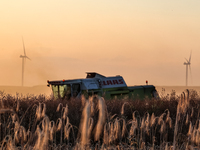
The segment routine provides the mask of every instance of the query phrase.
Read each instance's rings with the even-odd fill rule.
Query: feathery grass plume
[[[6,136],[3,140],[1,146],[0,145],[1,150],[6,150],[4,149],[9,150],[17,150],[17,148],[16,148],[11,136],[12,135],[6,135]],[[4,146],[5,144],[5,148]]]
[[[86,101],[84,94],[83,96],[82,94],[81,99],[82,109],[85,105]]]
[[[58,118],[56,123],[57,127],[57,131],[61,130],[62,124],[62,119],[60,118]]]
[[[114,136],[115,140],[119,139],[120,137],[121,131],[120,133],[121,130],[120,123],[118,119],[119,118],[116,118],[114,124]]]
[[[94,121],[92,120],[94,119],[90,117],[89,120],[89,127],[88,134],[89,138],[90,138],[93,127]]]
[[[69,117],[67,116],[65,120],[63,121],[65,121],[65,125],[69,124],[70,122],[69,121]]]
[[[14,136],[14,140],[17,145],[20,141],[20,139],[18,135],[19,135],[19,130],[17,130],[16,132],[15,130]]]
[[[140,142],[139,143],[140,143],[144,140],[142,139],[146,137],[144,135],[145,127],[145,118],[143,117],[141,122],[140,129],[140,137],[139,138]],[[141,145],[139,144],[139,148]]]
[[[196,131],[198,130],[194,129],[191,136],[191,142],[194,143],[195,143],[195,138],[196,140],[195,136],[196,138]]]
[[[97,141],[100,139],[101,134],[103,130],[104,125],[106,117],[105,116],[106,112],[106,108],[104,99],[101,97],[99,97],[99,104],[98,102],[99,114],[98,121],[96,126],[95,137],[94,137],[96,142]]]
[[[46,116],[45,116],[42,121],[43,132],[43,136],[41,146],[42,149],[47,149],[48,142],[49,138],[49,122],[50,122],[48,117]]]
[[[163,120],[164,115],[166,115],[164,112],[159,118],[158,122],[159,126]]]
[[[169,117],[170,117],[170,112],[167,108],[164,112],[166,115],[166,117],[165,121],[167,122]],[[167,113],[165,113],[165,112],[166,112]]]
[[[165,122],[162,120],[161,119],[160,126],[161,124],[160,133],[163,133],[165,128]]]
[[[185,94],[184,91],[181,95],[181,96],[178,102],[177,110],[177,114],[182,113],[183,103],[183,102],[185,98]]]
[[[123,103],[121,111],[121,115],[124,115],[124,108],[126,103],[127,105],[127,102],[126,102],[124,103]]]
[[[19,134],[20,125],[18,121],[15,122],[14,133],[14,139],[15,143],[19,143],[19,139],[18,132]]]
[[[26,133],[27,142],[30,138],[31,136],[31,131],[28,129]]]
[[[141,150],[145,150],[146,149],[145,142],[142,142],[140,148]]]
[[[176,120],[174,132],[173,146],[173,150],[177,149],[176,148],[176,146],[175,148],[177,140],[176,139],[178,131],[179,123],[181,116],[182,115],[184,115],[186,113],[189,106],[189,92],[187,89],[187,97],[185,97],[185,94],[184,91],[181,95],[181,97],[178,103],[177,109]]]
[[[7,148],[5,149],[10,150],[18,150],[18,149],[13,142],[12,138],[9,138],[8,142],[7,143]]]
[[[138,111],[134,111],[132,115],[133,119],[133,121],[137,121],[137,127],[138,127],[141,121],[141,119]],[[136,114],[137,112],[138,116],[136,118]],[[138,118],[139,118],[139,119],[138,120]]]
[[[11,114],[12,122],[14,123],[16,120],[16,114],[14,113]]]
[[[168,143],[166,143],[165,148],[165,150],[168,150]]]
[[[93,103],[94,96],[90,96],[92,97],[89,97],[89,101],[91,108],[91,112],[90,110],[91,114],[89,115],[93,116],[94,114],[94,101]]]
[[[190,136],[191,136],[191,135],[193,131],[193,128],[191,120],[190,122],[189,129],[187,135]]]
[[[40,102],[38,107],[37,105],[36,112],[36,116],[37,120],[40,120],[41,118],[41,114],[42,116],[41,111],[42,108],[41,104]]]
[[[111,144],[114,140],[114,126],[113,122],[110,122],[109,127],[109,143]]]
[[[56,112],[59,112],[60,110],[61,108],[62,110],[63,104],[61,103],[59,103],[57,107]]]
[[[52,143],[53,142],[53,138],[55,131],[55,123],[56,122],[52,121],[50,122],[49,123],[49,139]]]
[[[46,111],[46,105],[47,104],[43,103],[43,109],[41,115],[41,117],[45,117]]]
[[[189,109],[189,100],[190,102],[189,95],[189,90],[187,88],[186,92],[187,94],[185,100],[185,104],[184,102],[185,105],[184,110],[184,114],[187,110],[188,107]]]
[[[20,127],[20,125],[18,121],[17,122],[16,120],[15,125],[14,131],[17,131]]]
[[[66,124],[64,127],[64,139],[67,140],[69,139],[70,130],[72,129],[72,125],[70,124]]]
[[[135,131],[137,128],[137,123],[138,125],[137,121],[138,120],[134,121],[131,121],[131,127],[129,133],[130,136],[134,136],[135,132]]]
[[[154,126],[153,125],[153,122],[155,117],[154,113],[152,113],[150,121],[150,127]]]
[[[199,145],[199,140],[200,136],[199,138],[200,134],[199,130],[196,130],[196,131],[195,144],[198,145]]]
[[[150,124],[150,119],[148,111],[146,114],[146,118],[145,116],[146,119],[144,123],[145,123],[145,130],[148,135],[149,135],[149,132],[150,128],[149,130]]]
[[[123,124],[122,131],[122,138],[124,138],[126,131],[126,123],[125,119],[122,119]]]
[[[109,143],[109,134],[108,127],[109,129],[108,125],[110,124],[106,123],[105,122],[104,129],[104,134],[102,135],[104,135],[103,139],[103,143],[106,145],[110,144]]]
[[[114,117],[118,115],[116,114],[115,114],[111,116],[109,120],[113,120],[113,118],[116,118]]]
[[[67,118],[68,112],[68,105],[66,103],[66,107],[64,107],[63,119],[65,120]]]
[[[166,123],[168,123],[169,127],[172,128],[172,120],[170,116],[169,118],[168,118]]]
[[[91,107],[90,109],[90,103],[87,101],[86,101],[84,109],[82,115],[83,118],[81,124],[81,145],[83,146],[87,146],[85,145],[89,144],[89,134],[88,136],[89,125],[90,111]]]
[[[150,121],[150,117],[148,116],[150,116],[148,112],[146,112],[145,115],[145,121],[149,123]]]
[[[21,126],[20,129],[20,136],[23,141],[24,144],[27,140],[27,135],[25,127]]]
[[[135,115],[137,111],[134,111],[132,115],[133,119],[133,121],[136,121],[137,120]]]
[[[189,121],[189,117],[187,112],[186,120],[185,124],[187,125]]]
[[[146,119],[142,118],[141,125],[140,124],[140,129],[144,129],[145,127],[145,120]]]
[[[20,104],[18,99],[17,101],[16,112],[20,111],[19,110]]]
[[[150,129],[149,123],[150,124],[148,121],[145,121],[145,130],[144,130],[148,136],[150,132],[149,133]]]
[[[42,140],[43,136],[43,133],[40,128],[38,124],[37,127],[37,128],[35,132],[37,135],[37,140],[34,146],[34,150],[42,150],[41,147]]]

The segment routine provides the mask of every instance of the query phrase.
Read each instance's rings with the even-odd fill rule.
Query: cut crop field
[[[155,149],[155,150],[160,149],[166,150],[171,149],[177,150],[188,149],[200,149],[200,97],[197,91],[193,90],[187,90],[181,95],[176,95],[176,91],[173,91],[169,94],[160,96],[160,99],[132,100],[125,99],[111,100],[105,100],[101,97],[94,96],[87,99],[83,97],[79,99],[61,100],[53,100],[52,98],[41,95],[27,95],[25,96],[17,94],[13,96],[0,91],[0,149],[17,149],[42,150],[46,149],[50,150],[67,149],[142,149],[146,150]]]

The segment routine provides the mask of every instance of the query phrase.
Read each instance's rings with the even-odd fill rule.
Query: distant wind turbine
[[[190,53],[189,62],[185,57],[186,61],[185,63],[184,61],[184,65],[186,65],[186,87],[188,84],[188,67],[189,65],[190,72],[191,74],[191,66],[190,68],[191,62],[191,55]],[[192,53],[192,52],[191,51],[191,53]]]
[[[22,36],[23,47],[24,51],[24,55],[20,55],[20,58],[22,58],[22,87],[24,84],[24,65],[26,58],[30,60],[32,60],[30,58],[26,56],[25,48],[24,43],[23,37]]]

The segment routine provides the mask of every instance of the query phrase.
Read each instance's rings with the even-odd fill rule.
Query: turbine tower
[[[186,87],[188,84],[188,67],[189,65],[190,72],[191,74],[191,67],[190,69],[191,61],[191,55],[190,53],[189,62],[185,57],[186,61],[185,63],[184,61],[184,65],[186,65]]]
[[[24,51],[24,55],[20,55],[20,58],[22,58],[22,87],[24,84],[24,66],[26,58],[30,60],[32,60],[30,58],[26,56],[25,48],[24,43],[23,37],[22,36],[23,47]]]

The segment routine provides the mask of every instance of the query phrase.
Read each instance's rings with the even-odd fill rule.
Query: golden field
[[[50,150],[67,149],[111,149],[133,149],[156,150],[160,149],[167,150],[174,149],[178,150],[187,149],[200,149],[200,125],[199,121],[200,109],[200,96],[196,90],[187,90],[181,95],[177,95],[175,90],[168,94],[163,94],[164,90],[161,90],[160,100],[148,99],[142,101],[138,99],[134,100],[123,99],[117,100],[105,100],[101,97],[90,97],[88,100],[83,97],[81,99],[59,100],[55,100],[44,94],[39,95],[29,94],[23,95],[19,94],[11,95],[1,91],[0,94],[0,149],[4,149],[13,150],[18,149],[41,150],[46,149]],[[30,88],[29,90],[34,90]]]

